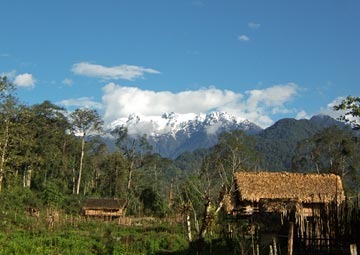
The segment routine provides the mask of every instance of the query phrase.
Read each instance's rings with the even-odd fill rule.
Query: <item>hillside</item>
[[[140,136],[141,132],[146,132],[149,144],[152,146],[152,152],[160,154],[163,157],[175,159],[184,159],[192,161],[191,156],[197,158],[198,152],[193,155],[189,153],[197,150],[210,148],[216,144],[218,135],[224,132],[234,130],[243,130],[249,135],[254,136],[257,149],[264,156],[260,166],[265,170],[275,171],[288,170],[291,166],[291,159],[293,158],[298,142],[299,142],[312,136],[320,130],[334,125],[339,126],[343,126],[344,124],[326,115],[317,115],[308,120],[304,119],[299,120],[288,118],[279,120],[274,124],[264,130],[252,123],[246,120],[240,120],[231,115],[224,112],[216,112],[206,115],[183,115],[173,113],[155,117],[148,117],[133,115],[126,119],[119,120],[111,124],[109,128],[114,129],[120,126],[128,128],[130,136]],[[114,143],[116,137],[106,136],[105,140],[111,151],[115,149]]]
[[[324,128],[336,125],[337,126],[343,126],[344,124],[326,115],[315,115],[310,120],[302,119],[303,120],[289,119],[289,118],[280,120],[268,128],[255,135],[257,150],[265,156],[262,166],[265,170],[275,171],[288,170],[291,168],[291,160],[295,154],[296,147],[299,142],[312,136],[319,131]]]

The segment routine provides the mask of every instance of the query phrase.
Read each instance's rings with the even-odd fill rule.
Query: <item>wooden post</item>
[[[353,255],[357,255],[357,245],[355,244],[350,244],[350,254]]]
[[[288,241],[288,255],[292,255],[293,253],[293,242],[294,228],[294,224],[293,222],[289,222],[289,226]]]
[[[276,237],[273,237],[273,251],[274,255],[278,255],[277,252],[277,244]]]
[[[271,244],[270,243],[269,249],[270,247],[269,255],[274,255],[273,252],[273,248]]]
[[[191,242],[192,242],[192,239],[191,226],[190,218],[189,211],[186,216],[187,229],[188,235],[188,241]]]

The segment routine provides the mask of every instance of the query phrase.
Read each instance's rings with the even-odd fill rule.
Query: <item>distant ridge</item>
[[[296,149],[297,143],[314,135],[322,129],[335,125],[343,128],[345,124],[323,114],[316,115],[309,119],[304,119],[298,120],[291,118],[281,119],[268,128],[264,129],[247,120],[239,118],[225,112],[214,112],[207,114],[179,114],[173,113],[165,113],[160,116],[144,116],[132,114],[127,118],[123,118],[115,121],[108,126],[108,134],[117,127],[124,127],[128,128],[129,134],[133,136],[139,136],[146,134],[153,153],[158,153],[163,157],[176,158],[185,152],[192,152],[199,149],[206,149],[212,147],[217,143],[218,135],[225,131],[242,130],[248,134],[254,136],[258,151],[264,154],[264,158],[261,164],[264,170],[272,170],[276,169],[277,171],[288,170],[291,166],[291,160],[294,155]],[[114,138],[108,135],[105,139],[110,148],[114,148]]]
[[[225,112],[214,112],[207,114],[179,114],[173,112],[169,113],[165,113],[160,116],[145,116],[132,114],[127,118],[122,118],[111,123],[108,127],[109,130],[113,130],[117,127],[126,127],[130,135],[135,136],[146,134],[149,142],[152,147],[154,153],[158,153],[164,157],[174,158],[178,156],[183,152],[188,151],[192,151],[199,148],[209,148],[217,143],[217,137],[220,133],[237,129],[244,130],[247,134],[252,135],[259,133],[262,128],[251,122],[245,119],[238,118]]]
[[[257,149],[266,156],[262,165],[268,170],[274,170],[278,171],[289,170],[291,166],[291,161],[294,155],[298,143],[303,140],[311,137],[321,130],[332,126],[345,127],[344,123],[338,121],[327,115],[320,114],[314,116],[308,120],[304,119],[298,120],[290,118],[281,119],[269,127],[261,131],[255,136]]]

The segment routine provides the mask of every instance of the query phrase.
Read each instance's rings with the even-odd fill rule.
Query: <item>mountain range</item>
[[[257,134],[262,131],[262,128],[247,120],[243,120],[225,112],[214,112],[207,114],[179,114],[173,113],[165,113],[160,116],[144,116],[132,114],[127,118],[118,119],[107,126],[109,131],[113,130],[118,127],[126,127],[130,136],[141,136],[146,134],[149,143],[152,147],[153,153],[157,153],[164,157],[175,158],[185,151],[192,151],[201,148],[207,148],[211,147],[217,143],[217,138],[220,133],[237,129],[244,130],[247,134],[252,135]]]
[[[126,118],[119,119],[108,125],[108,129],[109,133],[117,127],[127,127],[129,136],[141,136],[145,133],[149,143],[152,147],[152,152],[157,153],[164,157],[175,159],[185,152],[191,152],[203,148],[209,148],[213,146],[217,143],[217,138],[220,133],[233,130],[243,130],[249,135],[254,136],[256,141],[257,149],[265,155],[264,168],[281,170],[288,169],[291,163],[291,158],[298,142],[313,135],[321,129],[334,125],[342,126],[342,123],[326,115],[317,115],[308,120],[306,119],[298,120],[289,118],[280,120],[270,127],[263,129],[255,124],[245,119],[238,118],[225,112],[213,112],[208,114],[188,114],[166,113],[160,116],[144,116],[133,114]],[[274,152],[278,157],[273,159]]]

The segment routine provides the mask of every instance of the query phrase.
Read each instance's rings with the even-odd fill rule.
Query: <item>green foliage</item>
[[[30,223],[25,215],[28,208],[39,208],[42,204],[38,197],[31,190],[27,188],[23,188],[19,186],[15,186],[10,189],[5,189],[0,194],[0,229],[10,229],[19,226],[25,227]]]
[[[95,110],[84,108],[86,109],[77,109],[73,112],[70,115],[72,126],[74,132],[80,133],[84,136],[88,135],[91,132],[98,132],[102,131],[103,121],[97,111]]]
[[[163,200],[159,193],[158,193],[151,188],[146,188],[141,192],[140,199],[143,204],[143,208],[144,212],[145,215],[164,216],[165,212],[165,205]]]
[[[61,206],[64,200],[64,195],[62,191],[57,184],[52,181],[48,181],[43,185],[41,196],[42,196],[42,200],[46,206],[48,206],[52,208],[57,208]]]
[[[59,207],[63,210],[65,214],[76,216],[81,214],[81,207],[83,200],[83,198],[73,194],[66,196],[63,197],[62,202]]]
[[[301,172],[326,173],[332,173],[341,176],[348,192],[352,190],[356,190],[360,188],[359,175],[360,160],[358,156],[360,152],[359,141],[354,135],[352,131],[347,128],[341,129],[335,126],[333,126],[320,131],[310,138],[303,141],[298,144],[296,154],[293,158],[293,171]]]
[[[56,230],[50,232],[46,230],[34,231],[23,231],[19,229],[6,233],[0,231],[0,254],[73,254],[77,255],[84,254],[150,254],[171,253],[188,248],[188,243],[183,237],[181,230],[177,225],[172,226],[156,225],[152,227],[120,227],[116,224],[97,222],[85,222],[77,227],[69,226],[64,226],[64,228]]]
[[[190,152],[185,152],[180,155],[175,159],[174,163],[176,167],[180,170],[178,174],[181,175],[190,173],[196,169],[200,169],[204,158],[209,154],[209,150],[207,149],[200,149]]]
[[[219,139],[218,144],[214,146],[214,151],[210,156],[217,166],[223,169],[229,169],[233,172],[238,171],[252,171],[257,169],[259,160],[259,155],[255,148],[255,142],[252,136],[248,136],[244,131],[238,130],[234,130],[236,131],[227,132],[220,135]]]
[[[13,91],[14,93],[15,88],[14,84],[9,81],[6,76],[0,76],[0,103],[2,103],[2,101],[10,96],[12,96]]]
[[[351,125],[354,129],[359,130],[360,128],[359,117],[360,119],[360,97],[348,96],[346,99],[342,100],[342,101],[339,105],[335,106],[334,105],[334,110],[341,111],[345,111],[345,114],[340,117],[339,119],[346,122],[347,123],[351,124]]]
[[[309,120],[281,119],[272,126],[266,129],[254,137],[256,142],[256,148],[260,153],[266,157],[261,158],[261,169],[271,171],[287,171],[291,169],[292,161],[293,157],[297,154],[296,149],[298,143],[313,136],[322,129],[332,126],[338,126],[342,124],[326,116],[315,116]]]
[[[96,177],[97,188],[97,192],[102,196],[107,197],[120,197],[126,195],[127,171],[127,163],[123,155],[119,152],[114,152],[114,153],[96,156],[92,157],[92,166],[98,169],[93,169],[94,173],[93,173]]]

